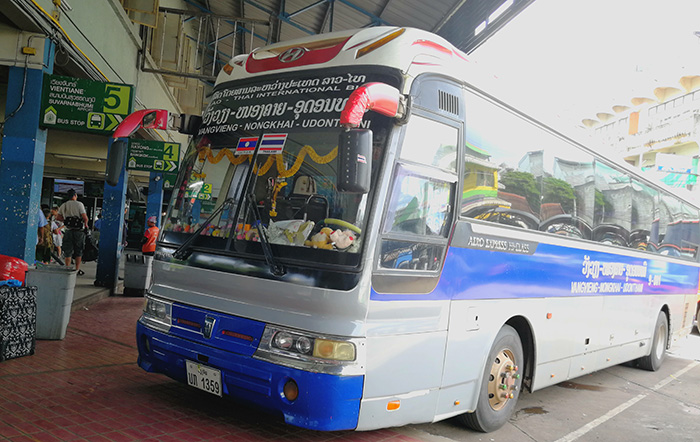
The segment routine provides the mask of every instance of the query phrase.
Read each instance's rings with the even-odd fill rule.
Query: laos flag
[[[240,138],[238,142],[235,154],[252,154],[257,146],[258,141],[258,137],[248,137],[246,138]]]

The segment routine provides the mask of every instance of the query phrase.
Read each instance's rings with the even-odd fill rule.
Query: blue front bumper
[[[140,367],[149,372],[163,373],[179,381],[186,382],[185,360],[194,361],[221,370],[224,395],[251,402],[269,411],[282,413],[287,423],[304,428],[326,431],[356,429],[363,387],[364,376],[340,376],[308,372],[279,365],[197,343],[148,328],[139,322],[137,326],[137,339],[139,354],[138,363]],[[283,385],[292,378],[299,386],[299,397],[290,403],[282,394]],[[145,343],[147,339],[150,345],[150,351],[146,350]]]

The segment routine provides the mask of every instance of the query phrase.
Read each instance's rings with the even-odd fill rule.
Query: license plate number
[[[218,396],[222,396],[221,374],[220,370],[187,360],[186,363],[187,379],[188,385],[192,386],[207,392]]]

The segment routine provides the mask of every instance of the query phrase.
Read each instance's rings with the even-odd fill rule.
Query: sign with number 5
[[[111,134],[123,119],[133,111],[134,94],[132,85],[116,83],[106,83],[83,79],[46,74],[43,81],[40,125],[45,127],[98,134]]]

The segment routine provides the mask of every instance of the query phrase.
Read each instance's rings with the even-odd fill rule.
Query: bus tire
[[[474,430],[482,432],[489,432],[497,430],[505,424],[513,413],[522,384],[522,377],[519,372],[524,360],[522,344],[519,336],[515,329],[505,324],[499,332],[489,353],[485,368],[476,408],[474,412],[463,414],[458,417],[464,425]]]
[[[651,353],[647,356],[638,359],[638,367],[650,371],[657,371],[661,366],[665,359],[669,333],[668,320],[665,312],[660,311],[656,322],[652,344]]]

